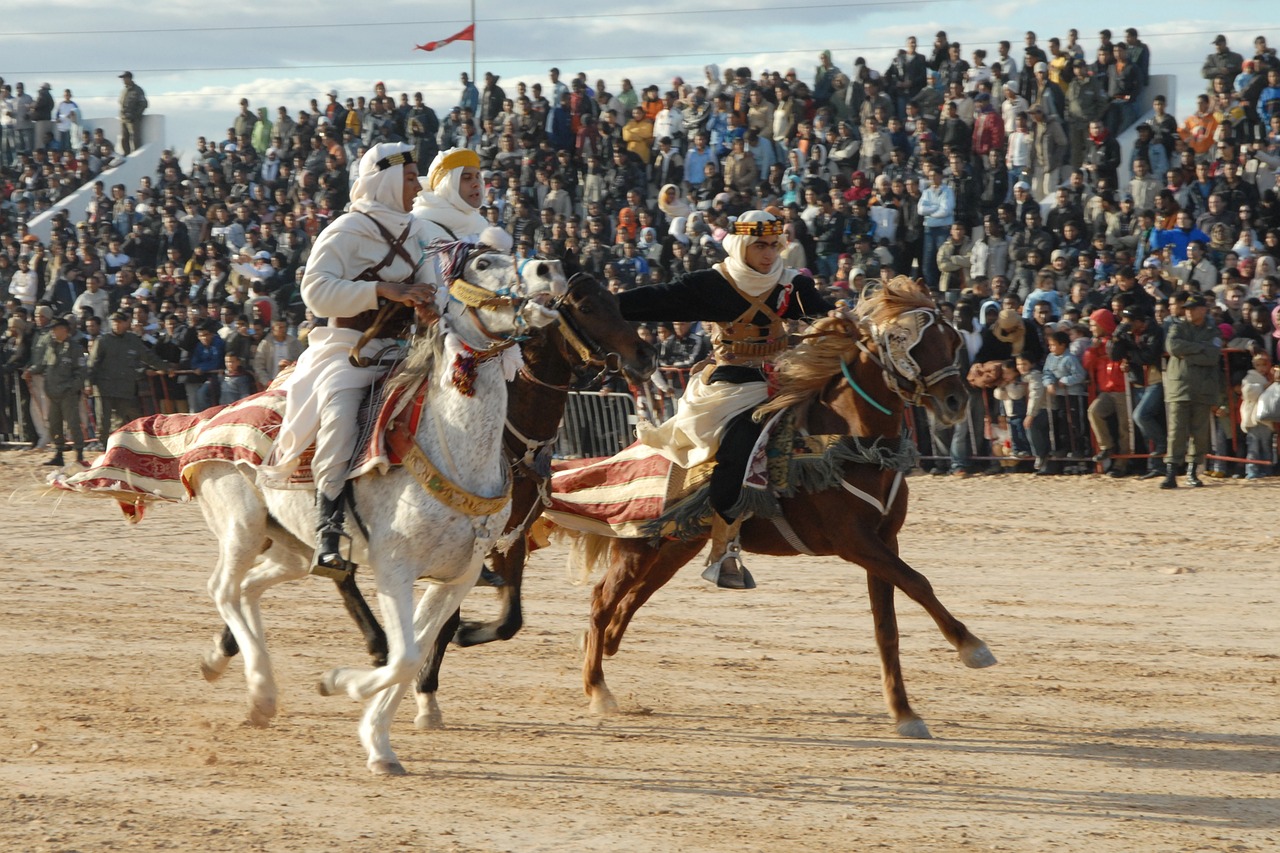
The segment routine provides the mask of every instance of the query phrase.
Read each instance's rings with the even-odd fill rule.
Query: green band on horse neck
[[[879,411],[887,415],[893,415],[892,411],[876,401],[856,382],[848,367],[847,361],[841,359],[841,370],[845,379],[851,388],[869,404]]]

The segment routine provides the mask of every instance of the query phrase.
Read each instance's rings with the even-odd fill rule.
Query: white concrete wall
[[[157,177],[156,168],[163,150],[167,146],[164,115],[145,114],[141,126],[142,144],[133,150],[121,165],[103,171],[95,180],[101,180],[108,188],[114,184],[124,184],[130,194],[137,188],[143,176],[150,176],[154,181]],[[28,224],[30,232],[47,244],[51,233],[53,216],[57,210],[65,209],[73,222],[81,221],[85,215],[85,210],[92,193],[92,181],[62,200],[53,208],[33,218]],[[106,137],[114,142],[119,151],[119,118],[87,118],[83,122],[87,136],[97,128],[102,128]]]

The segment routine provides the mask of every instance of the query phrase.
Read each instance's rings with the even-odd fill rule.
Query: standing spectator
[[[288,321],[284,318],[272,319],[269,335],[258,344],[253,359],[253,373],[258,382],[265,386],[269,385],[283,369],[294,364],[302,353],[303,345],[292,335],[288,333]]]
[[[58,103],[54,115],[55,126],[59,149],[65,152],[72,150],[72,127],[78,124],[81,114],[78,106],[72,98],[72,93],[70,89],[65,89],[63,95],[63,100]]]
[[[48,339],[42,348],[39,360],[34,362],[25,375],[40,375],[44,377],[44,389],[48,399],[48,430],[53,444],[54,456],[44,464],[62,467],[65,439],[70,438],[79,464],[84,465],[84,439],[80,421],[80,404],[84,389],[84,355],[78,342],[71,339],[70,323],[59,318],[52,323]]]
[[[148,105],[143,89],[134,82],[132,73],[127,71],[118,76],[124,81],[124,87],[119,98],[121,130],[120,146],[121,154],[126,156],[142,144],[141,127],[143,115]]]
[[[939,287],[938,251],[948,236],[951,226],[955,220],[955,195],[953,189],[943,183],[943,171],[936,167],[929,172],[929,185],[923,189],[916,207],[923,220],[924,232],[923,253],[921,263],[923,275],[931,289],[935,290]]]
[[[33,103],[31,116],[33,120],[35,138],[41,145],[50,133],[53,122],[55,105],[51,93],[51,87],[50,83],[43,83]],[[63,151],[70,150],[63,146]],[[79,148],[78,142],[75,149]]]
[[[1116,318],[1109,309],[1100,308],[1088,316],[1094,344],[1084,353],[1083,363],[1096,392],[1096,397],[1088,409],[1088,419],[1099,448],[1093,460],[1109,467],[1109,475],[1115,478],[1128,476],[1128,459],[1111,460],[1118,448],[1120,456],[1127,456],[1131,453],[1130,430],[1130,412],[1125,371],[1120,361],[1113,358],[1111,340],[1116,328]],[[1114,435],[1108,422],[1114,416],[1118,427]]]
[[[111,315],[111,332],[99,338],[89,358],[89,378],[98,399],[98,438],[104,447],[113,429],[140,416],[139,391],[141,371],[146,368],[158,371],[164,370],[168,367],[151,351],[137,335],[129,331],[129,317],[121,310]]]
[[[1222,403],[1221,333],[1217,326],[1208,321],[1209,303],[1203,294],[1193,293],[1186,298],[1184,316],[1171,322],[1166,338],[1166,348],[1169,358],[1164,376],[1164,386],[1168,426],[1166,476],[1159,486],[1164,489],[1177,488],[1177,475],[1186,472],[1188,486],[1203,486],[1196,473],[1197,467],[1202,466],[1209,449],[1211,412]]]
[[[1274,424],[1258,420],[1258,399],[1277,377],[1277,371],[1269,354],[1264,351],[1256,351],[1252,358],[1252,368],[1243,378],[1241,386],[1240,425],[1246,436],[1247,457],[1260,461],[1246,464],[1246,480],[1256,480],[1272,474],[1275,447]]]
[[[1030,111],[1034,123],[1033,144],[1033,190],[1038,198],[1050,196],[1058,187],[1062,168],[1068,161],[1068,140],[1060,118],[1057,114],[1051,114],[1040,104],[1034,104]]]
[[[460,80],[462,87],[462,92],[457,106],[461,109],[470,111],[474,114],[478,109],[479,105],[479,91],[466,72],[460,73]]]
[[[1202,76],[1207,82],[1207,87],[1210,92],[1214,91],[1214,81],[1221,79],[1229,86],[1241,72],[1243,67],[1243,59],[1241,55],[1230,50],[1225,36],[1220,34],[1215,37],[1213,44],[1215,48],[1214,53],[1209,54],[1202,67]]]

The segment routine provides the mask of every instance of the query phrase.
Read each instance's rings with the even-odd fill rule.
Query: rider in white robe
[[[478,154],[472,149],[456,148],[441,152],[435,157],[425,175],[420,179],[421,189],[413,205],[413,215],[423,223],[429,242],[439,240],[481,242],[503,253],[509,253],[513,244],[512,237],[501,229],[490,225],[479,212],[484,196],[484,187]]]
[[[431,240],[423,224],[409,213],[419,184],[411,147],[396,142],[374,145],[361,159],[349,209],[318,236],[309,258],[300,289],[304,303],[316,316],[328,318],[328,324],[310,331],[307,348],[282,386],[287,392],[286,414],[268,465],[259,470],[263,486],[282,485],[296,468],[303,452],[314,441],[317,447],[311,465],[320,506],[319,541],[312,571],[338,578],[355,568],[339,552],[340,539],[345,536],[342,494],[356,437],[358,411],[365,391],[382,372],[377,366],[359,367],[351,364],[351,352],[372,325],[381,298],[413,307],[434,308],[437,274],[425,251]],[[364,344],[359,355],[370,359],[395,341],[378,337]]]

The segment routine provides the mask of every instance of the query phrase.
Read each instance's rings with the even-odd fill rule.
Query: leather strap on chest
[[[407,224],[399,237],[395,237],[388,229],[373,216],[363,211],[356,211],[372,222],[388,245],[388,252],[380,262],[361,273],[355,280],[360,281],[378,281],[380,272],[393,263],[398,258],[402,259],[411,266],[411,273],[401,282],[408,282],[415,279],[421,266],[421,260],[415,263],[405,247],[412,229],[412,220]],[[352,328],[366,332],[380,325],[377,321],[379,312],[376,308],[348,318],[335,318],[333,322],[335,326],[342,328]]]

